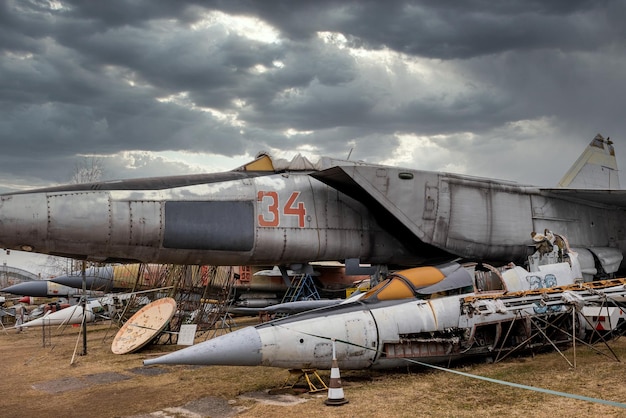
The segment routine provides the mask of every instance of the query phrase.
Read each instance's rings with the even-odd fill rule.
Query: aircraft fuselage
[[[474,177],[331,160],[326,169],[288,172],[235,171],[200,175],[131,180],[64,186],[0,196],[0,247],[106,262],[128,262],[225,265],[271,265],[356,259],[363,263],[411,266],[447,261],[458,257],[493,262],[522,262],[531,252],[529,231],[552,230],[568,237],[570,245],[584,252],[581,256],[584,272],[596,271],[596,259],[600,259],[607,273],[614,273],[622,261],[626,242],[626,211],[606,197],[624,200],[623,193],[611,195],[600,191],[540,189],[515,183]]]
[[[413,361],[433,363],[449,361],[466,357],[507,355],[521,349],[534,350],[572,344],[572,329],[581,334],[582,317],[572,320],[572,307],[579,303],[586,304],[599,303],[608,296],[624,298],[624,279],[589,283],[585,285],[576,284],[580,273],[576,257],[567,262],[541,266],[539,271],[530,272],[518,266],[501,273],[476,271],[474,267],[455,268],[454,263],[438,267],[420,267],[397,273],[357,299],[336,305],[309,311],[243,329],[155,358],[143,361],[145,365],[168,364],[255,366],[259,365],[292,369],[327,369],[332,366],[333,339],[337,344],[336,354],[341,368],[351,369],[403,367]]]
[[[568,189],[557,190],[455,174],[410,170],[400,168],[352,165],[339,165],[312,175],[363,202],[386,230],[394,230],[397,236],[417,237],[421,242],[463,258],[496,261],[519,261],[531,254],[529,231],[542,232],[547,229],[568,237],[570,246],[578,248],[603,248],[614,257],[626,251],[626,210],[611,203],[610,196],[625,201],[619,191],[596,191]],[[392,219],[394,223],[385,222]]]
[[[381,228],[362,204],[338,192],[305,174],[273,175],[150,190],[126,190],[124,181],[110,186],[110,190],[87,190],[74,186],[74,191],[53,190],[0,196],[0,247],[103,261],[121,260],[162,263],[230,265],[273,265],[280,261],[284,263],[320,260],[338,260],[355,257],[371,263],[404,263],[415,257],[397,239]]]

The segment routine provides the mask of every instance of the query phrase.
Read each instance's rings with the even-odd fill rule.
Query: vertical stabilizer
[[[619,178],[613,143],[609,138],[605,139],[598,133],[585,150],[556,186],[566,188],[597,189],[620,189]]]

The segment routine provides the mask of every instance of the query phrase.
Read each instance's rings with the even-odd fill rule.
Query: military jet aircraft
[[[566,243],[563,247],[551,244],[550,251],[537,254],[538,264],[531,261],[531,271],[511,264],[499,270],[485,264],[460,265],[455,263],[409,269],[395,273],[368,292],[338,305],[317,309],[236,331],[157,358],[145,360],[144,365],[173,364],[254,366],[268,366],[292,369],[330,368],[332,360],[332,341],[339,342],[336,355],[343,369],[392,368],[409,365],[408,360],[431,363],[443,362],[475,356],[490,356],[495,359],[520,350],[538,350],[571,344],[575,337],[581,337],[583,316],[580,312],[585,305],[624,297],[626,293],[625,278],[584,283],[577,256]]]
[[[0,247],[103,262],[133,262],[196,265],[305,266],[311,261],[357,261],[375,266],[406,267],[445,262],[459,258],[496,263],[522,262],[529,253],[528,231],[556,230],[567,236],[579,254],[583,271],[587,278],[615,273],[619,267],[626,249],[626,193],[619,189],[613,142],[597,135],[562,184],[588,187],[584,189],[558,188],[548,189],[462,175],[423,171],[325,158],[314,164],[301,156],[288,163],[262,155],[250,163],[229,172],[78,184],[0,195]]]

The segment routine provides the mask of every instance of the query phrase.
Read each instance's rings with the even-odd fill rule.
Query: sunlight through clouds
[[[127,155],[118,162],[108,158],[114,177],[180,174],[209,169],[229,169],[254,157],[254,149],[275,151],[288,160],[300,151],[312,159],[329,156],[411,167],[513,179],[525,183],[551,182],[565,171],[577,154],[598,132],[615,141],[619,165],[626,166],[626,153],[619,150],[626,126],[622,113],[625,90],[622,21],[625,7],[617,2],[526,2],[514,0],[504,8],[485,3],[456,3],[298,2],[156,2],[146,9],[142,2],[84,2],[69,0],[34,2],[9,0],[3,8],[3,44],[0,63],[0,143],[0,173],[5,191],[27,182],[37,185],[63,182],[77,155]],[[542,170],[528,169],[530,160]]]
[[[429,137],[406,134],[398,134],[397,137],[401,144],[394,150],[391,158],[382,161],[381,164],[414,168],[418,170],[437,171],[442,171],[458,173],[464,173],[466,169],[465,163],[457,158],[451,150],[441,144],[447,137],[442,135]]]
[[[262,20],[257,18],[239,15],[230,15],[225,13],[214,11],[202,13],[202,18],[191,25],[191,29],[197,31],[212,27],[216,25],[222,26],[239,35],[257,41],[267,43],[275,43],[280,41],[280,32]]]

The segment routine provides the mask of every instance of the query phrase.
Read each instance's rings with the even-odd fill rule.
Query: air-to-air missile
[[[408,361],[434,363],[474,356],[496,356],[522,349],[539,349],[572,342],[572,329],[579,333],[579,326],[572,321],[572,310],[607,297],[622,297],[626,294],[625,279],[584,283],[576,253],[562,252],[554,245],[553,250],[538,257],[530,272],[519,266],[510,265],[499,270],[485,264],[462,266],[454,262],[432,267],[419,267],[395,273],[365,294],[335,306],[317,309],[242,329],[157,358],[145,360],[144,365],[171,364],[254,366],[261,365],[292,369],[331,368],[332,340],[337,342],[337,357],[340,367],[348,369],[389,368],[409,365]]]
[[[110,263],[117,262],[168,263],[186,265],[214,265],[287,266],[318,261],[358,260],[362,263],[402,268],[449,261],[459,258],[495,263],[522,262],[528,254],[528,231],[558,230],[565,234],[579,253],[584,273],[592,277],[594,271],[612,274],[620,266],[626,246],[626,200],[619,186],[613,143],[598,134],[560,184],[565,188],[542,188],[463,175],[423,171],[328,158],[322,158],[315,164],[300,156],[288,162],[261,155],[250,163],[228,172],[78,184],[0,195],[0,247]]]

